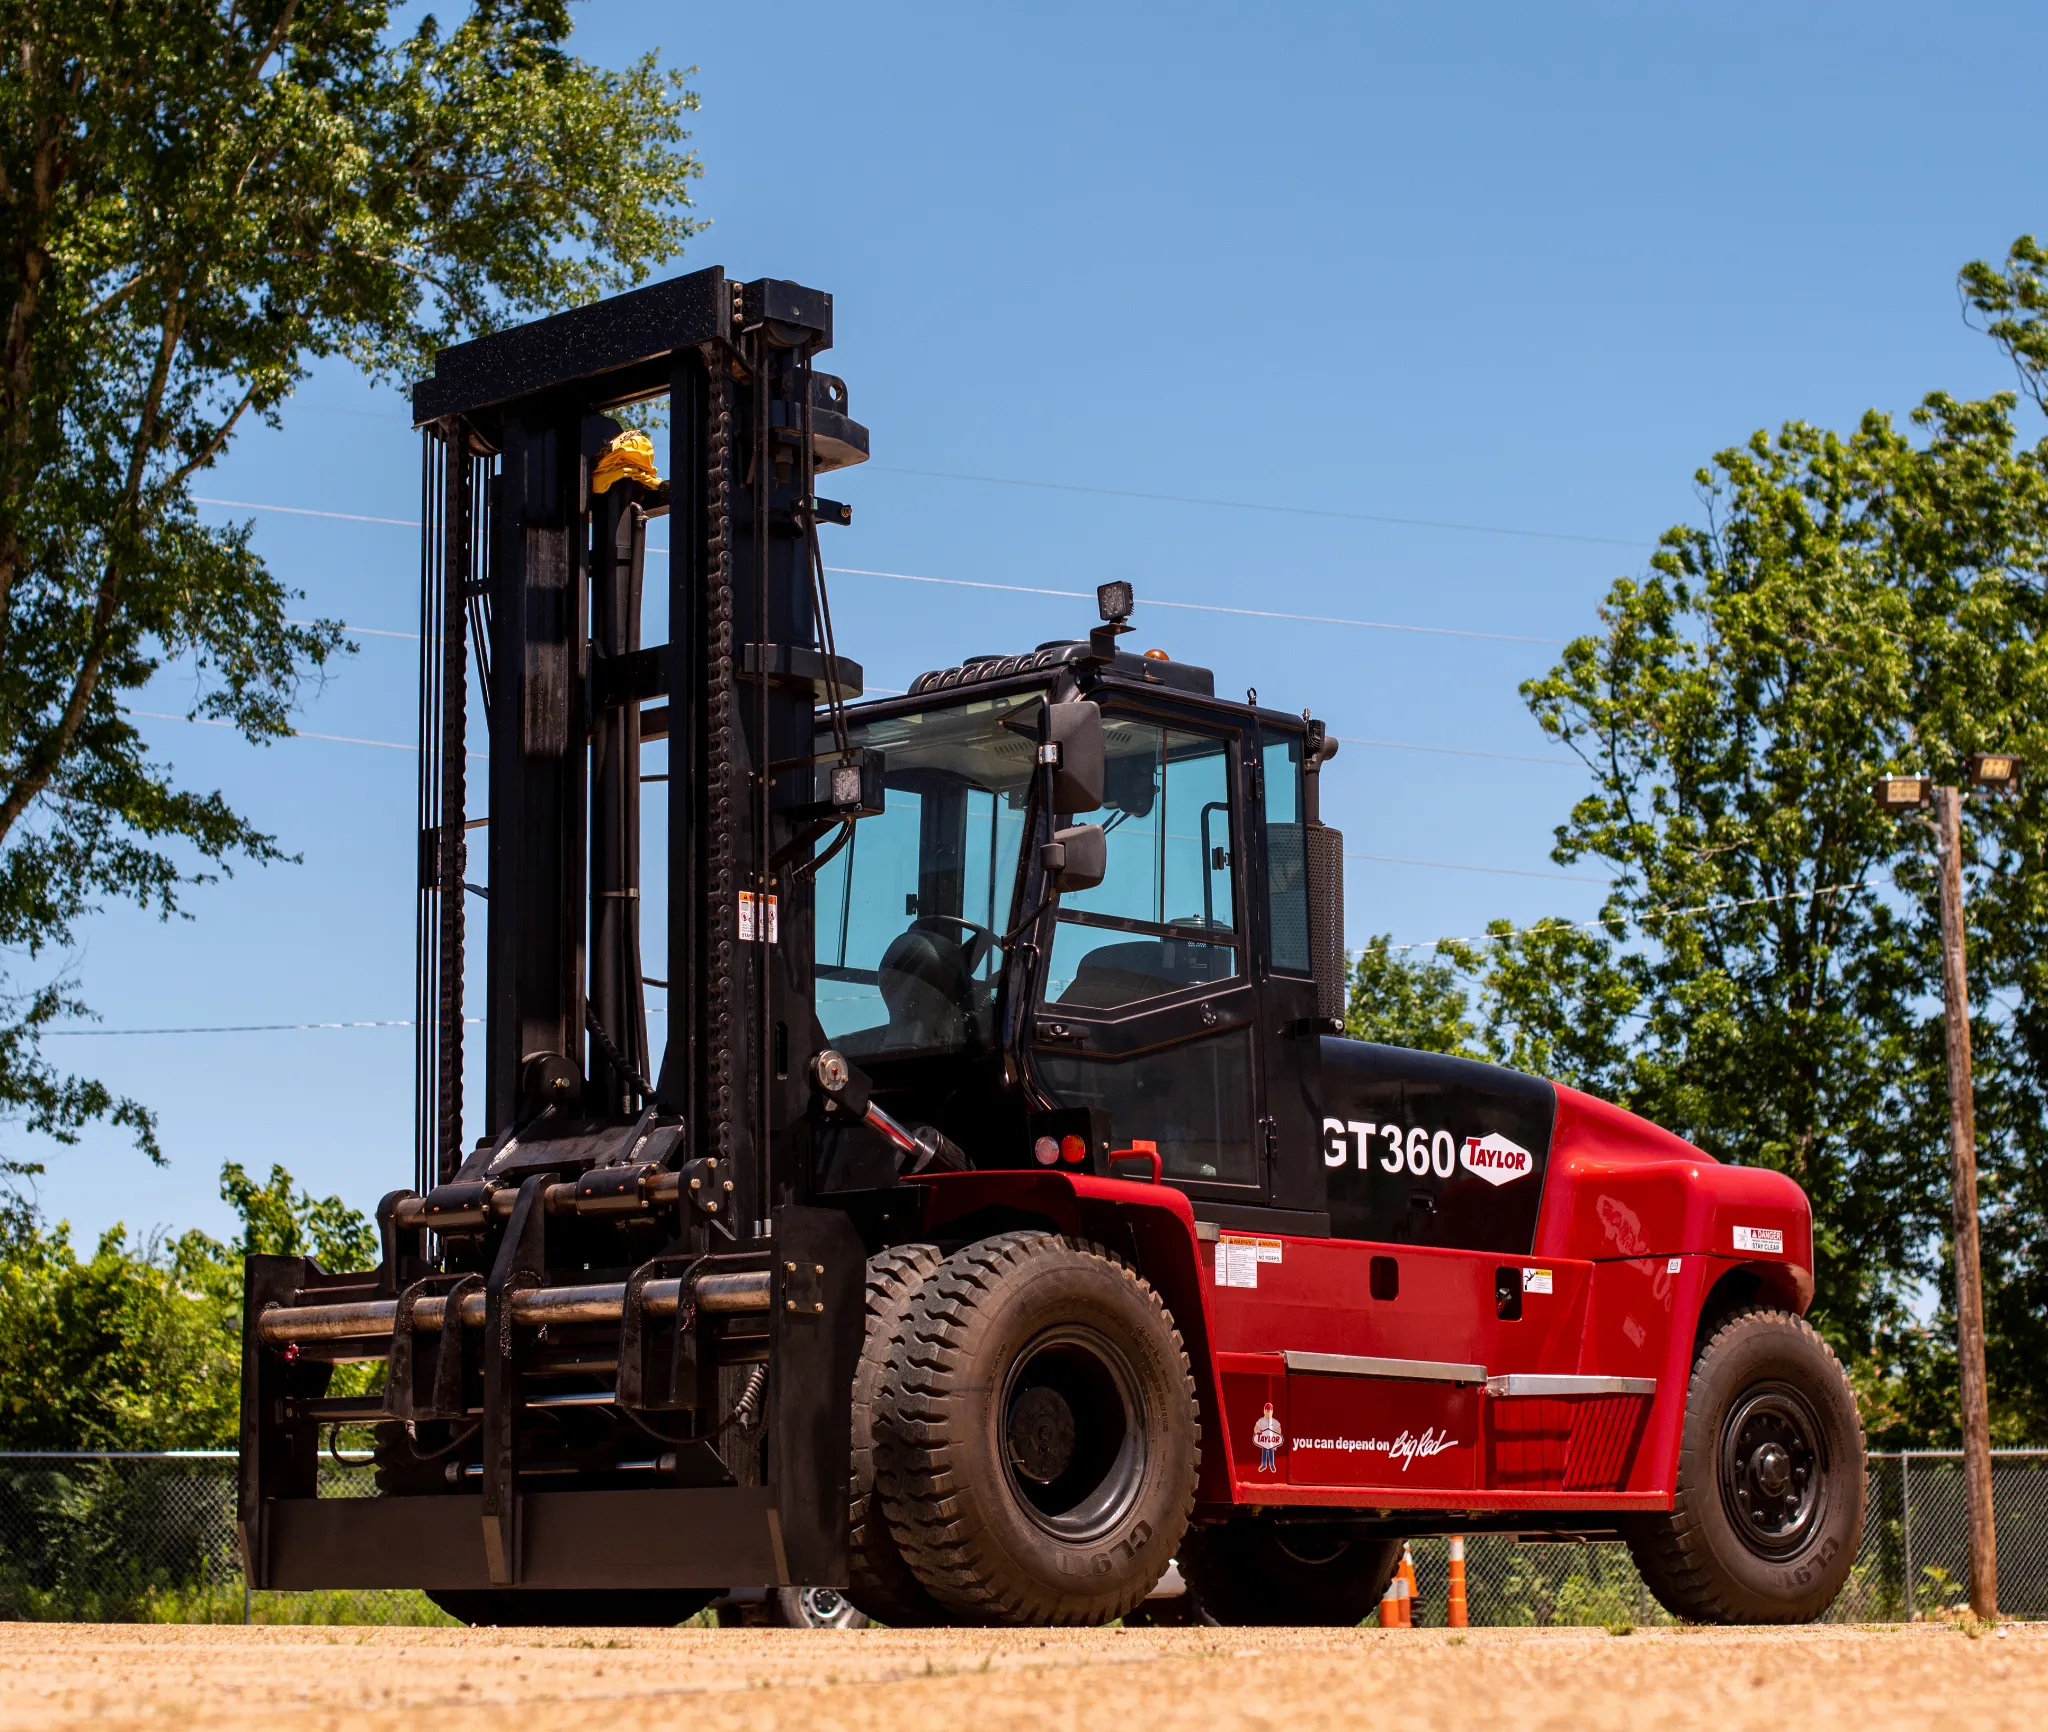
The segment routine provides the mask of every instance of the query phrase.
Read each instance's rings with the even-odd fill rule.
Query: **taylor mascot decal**
[[[1277,1472],[1276,1455],[1283,1442],[1282,1430],[1274,1415],[1273,1403],[1267,1402],[1261,1417],[1254,1424],[1251,1440],[1261,1453],[1259,1472]]]

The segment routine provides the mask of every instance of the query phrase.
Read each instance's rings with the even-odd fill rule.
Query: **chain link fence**
[[[222,1451],[160,1454],[0,1454],[0,1618],[109,1621],[432,1624],[451,1622],[420,1594],[406,1591],[247,1592],[233,1535],[234,1457]],[[1968,1601],[1968,1527],[1960,1452],[1916,1451],[1871,1456],[1868,1516],[1856,1564],[1830,1619],[1837,1622],[1891,1622],[1949,1615]],[[1621,1544],[1541,1543],[1480,1534],[1467,1540],[1468,1606],[1472,1625],[1650,1625],[1672,1621],[1650,1596]],[[1994,1451],[1994,1494],[2001,1609],[2008,1617],[2048,1618],[2048,1449]],[[1415,1621],[1425,1626],[1444,1623],[1448,1572],[1446,1542],[1425,1538],[1412,1545],[1418,1580]],[[368,1467],[330,1460],[322,1465],[322,1496],[369,1496],[374,1492]]]
[[[0,1618],[23,1620],[381,1624],[453,1624],[423,1594],[407,1591],[254,1592],[245,1584],[234,1530],[235,1458],[232,1452],[178,1451],[158,1453],[0,1453]],[[329,1497],[371,1496],[375,1492],[370,1467],[327,1459],[321,1465],[320,1494]]]
[[[1960,1451],[1914,1451],[1871,1455],[1865,1530],[1850,1577],[1827,1619],[1839,1623],[1880,1623],[1952,1615],[1969,1602],[1968,1519]],[[1481,1534],[1466,1540],[1469,1622],[1476,1625],[1650,1625],[1674,1623],[1642,1583],[1625,1546],[1613,1543],[1537,1543]],[[1993,1451],[1994,1511],[2001,1613],[2012,1618],[2048,1618],[2048,1448]],[[1440,1625],[1445,1621],[1448,1569],[1446,1541],[1426,1538],[1411,1546],[1417,1573],[1416,1623]]]

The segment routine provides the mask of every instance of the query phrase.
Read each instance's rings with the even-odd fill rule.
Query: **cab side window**
[[[1105,793],[1106,877],[1097,888],[1061,898],[1040,1001],[1048,1022],[1061,1012],[1140,1019],[1156,1004],[1170,1024],[1192,995],[1244,986],[1231,749],[1221,736],[1107,716]],[[1251,1027],[1241,1021],[1189,1036],[1183,1029],[1158,1046],[1141,1040],[1137,1051],[1100,1051],[1087,1043],[1034,1050],[1033,1070],[1053,1098],[1070,1107],[1092,1106],[1108,1111],[1114,1138],[1152,1140],[1168,1179],[1245,1188],[1258,1184]]]
[[[1313,971],[1310,941],[1302,771],[1302,740],[1290,737],[1266,742],[1263,750],[1261,779],[1266,843],[1266,873],[1270,966],[1275,973],[1309,976]]]
[[[1243,973],[1236,909],[1235,835],[1232,819],[1230,751],[1225,740],[1144,721],[1112,719],[1108,722],[1103,825],[1107,833],[1107,874],[1099,887],[1061,899],[1044,995],[1045,1003],[1079,1010],[1114,1010],[1165,994],[1227,982]]]

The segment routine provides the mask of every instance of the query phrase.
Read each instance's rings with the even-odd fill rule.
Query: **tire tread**
[[[1686,1475],[1689,1435],[1681,1443],[1679,1473],[1671,1512],[1633,1525],[1626,1536],[1631,1555],[1647,1588],[1668,1611],[1692,1623],[1724,1625],[1751,1621],[1753,1609],[1738,1605],[1723,1589],[1705,1531],[1705,1500],[1720,1497],[1717,1460],[1711,1463],[1705,1484],[1694,1484]],[[1736,1331],[1761,1322],[1787,1327],[1805,1338],[1841,1376],[1840,1362],[1832,1349],[1804,1317],[1780,1308],[1752,1307],[1736,1310],[1720,1321],[1695,1356],[1688,1386],[1686,1429],[1690,1433],[1695,1393]],[[1865,1441],[1859,1412],[1855,1422],[1859,1456]]]
[[[959,1362],[976,1309],[1003,1283],[1049,1252],[1070,1252],[1098,1260],[1116,1270],[1155,1313],[1171,1344],[1188,1408],[1198,1414],[1195,1385],[1182,1336],[1155,1288],[1124,1259],[1097,1243],[1034,1230],[1000,1233],[962,1248],[925,1282],[905,1319],[878,1405],[877,1481],[894,1537],[908,1566],[937,1599],[978,1623],[1009,1625],[1099,1622],[1125,1615],[1141,1603],[1150,1584],[1105,1616],[1016,1583],[992,1580],[985,1568],[982,1535],[955,1494],[949,1409]],[[1199,1419],[1195,1419],[1194,1448],[1185,1466],[1174,1517],[1183,1526],[1192,1512],[1199,1459]]]
[[[908,1313],[924,1284],[946,1259],[938,1247],[924,1242],[888,1247],[868,1259],[866,1275],[866,1333],[853,1391],[852,1464],[849,1504],[849,1601],[870,1619],[895,1627],[927,1627],[953,1621],[911,1570],[895,1540],[876,1489],[878,1400]]]

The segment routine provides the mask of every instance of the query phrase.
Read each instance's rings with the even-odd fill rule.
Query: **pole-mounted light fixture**
[[[1931,779],[1923,776],[1883,776],[1874,781],[1872,791],[1874,800],[1881,809],[1888,811],[1903,811],[1924,808],[1930,803],[1932,785]]]
[[[1976,1141],[1965,930],[1962,821],[1965,790],[1949,783],[1937,787],[1925,776],[1884,776],[1873,782],[1873,799],[1881,809],[1902,814],[1933,806],[1932,817],[1917,819],[1936,834],[1948,1094],[1957,1339],[1966,1500],[1969,1528],[1969,1581],[1972,1608],[1981,1619],[1997,1616],[1996,1536],[1992,1521],[1992,1485],[1977,1186]],[[1966,758],[1964,782],[1974,792],[2002,794],[2017,790],[2024,765],[2012,753],[1974,753]]]
[[[2009,793],[2017,790],[2023,769],[2023,761],[2011,753],[1976,753],[1966,759],[1966,775],[1972,787],[1986,792]]]

